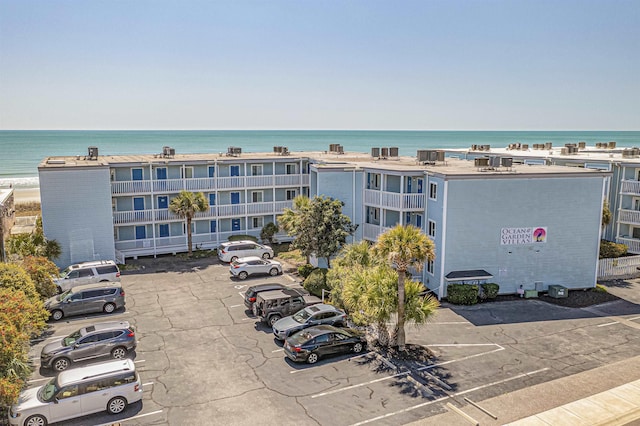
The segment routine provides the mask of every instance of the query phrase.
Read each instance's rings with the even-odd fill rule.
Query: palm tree
[[[193,218],[197,212],[202,212],[207,210],[209,206],[207,199],[202,192],[195,193],[182,190],[179,195],[172,199],[169,206],[169,210],[180,217],[186,219],[188,254],[190,258],[192,254],[192,238],[191,223]]]
[[[397,287],[398,297],[397,322],[396,332],[398,348],[404,351],[405,343],[405,303],[406,299],[405,288],[406,271],[411,268],[421,271],[425,261],[431,260],[435,257],[434,246],[432,241],[416,227],[412,225],[397,226],[380,235],[374,247],[374,251],[398,272],[398,283]]]

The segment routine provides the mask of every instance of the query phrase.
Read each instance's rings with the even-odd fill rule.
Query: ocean
[[[467,148],[474,144],[488,144],[494,147],[505,148],[508,144],[517,142],[529,144],[551,142],[556,146],[583,141],[587,142],[587,146],[593,146],[598,142],[616,141],[619,147],[640,146],[640,131],[358,131],[300,131],[296,130],[248,131],[204,131],[0,131],[0,187],[35,188],[39,187],[37,166],[45,157],[86,155],[89,146],[97,146],[101,155],[138,154],[153,154],[162,152],[162,146],[171,146],[178,153],[199,153],[226,152],[229,146],[241,147],[244,152],[271,152],[274,146],[286,146],[291,151],[311,151],[328,150],[329,144],[340,143],[346,152],[370,152],[371,147],[398,147],[400,155],[414,156],[419,149]]]

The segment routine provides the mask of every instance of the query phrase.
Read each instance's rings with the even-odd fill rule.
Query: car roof
[[[233,241],[225,242],[221,243],[221,246],[228,246],[242,244],[259,244],[254,241],[248,240],[243,240],[239,241]]]
[[[248,256],[246,257],[239,258],[234,262],[237,263],[245,263],[250,261],[261,260],[261,258],[257,256]]]
[[[121,287],[121,282],[102,282],[100,283],[89,284],[76,286],[71,288],[71,293],[77,293],[84,290],[96,289],[105,288],[117,288]]]
[[[75,269],[83,267],[97,266],[110,265],[115,265],[115,262],[111,260],[102,260],[100,261],[88,261],[70,265],[68,268]]]
[[[324,312],[335,311],[340,310],[332,305],[322,303],[318,303],[304,308],[312,313]]]
[[[251,286],[247,288],[247,291],[260,292],[271,290],[283,289],[286,288],[283,284],[273,283],[265,283],[267,284],[262,284]]]
[[[295,289],[288,288],[284,288],[279,290],[274,290],[262,292],[259,295],[259,297],[265,300],[270,299],[286,298],[292,296],[306,296]]]
[[[339,332],[342,330],[339,328],[335,327],[331,325],[317,325],[315,326],[309,327],[304,329],[303,331],[306,332],[313,337],[315,337],[319,335],[326,334],[332,332]]]
[[[106,377],[128,371],[135,371],[135,365],[131,359],[123,359],[125,360],[110,361],[72,369],[66,370],[60,373],[57,378],[57,382],[60,387],[92,378]]]
[[[88,326],[81,329],[81,334],[85,334],[97,331],[111,330],[118,329],[126,329],[130,328],[130,323],[127,321],[114,321],[108,322],[99,323]]]

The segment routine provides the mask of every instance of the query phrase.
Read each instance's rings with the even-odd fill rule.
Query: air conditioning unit
[[[502,167],[506,167],[508,168],[512,167],[513,163],[513,158],[511,157],[502,157],[500,160],[500,164]]]
[[[399,152],[399,148],[397,147],[390,147],[389,150],[389,156],[392,157],[398,157]]]
[[[94,146],[90,146],[89,148],[88,146],[88,157],[91,159],[97,159],[98,157],[98,147]]]
[[[489,158],[487,157],[480,157],[474,159],[474,165],[477,167],[488,167],[489,165]]]
[[[439,150],[437,151],[436,152],[436,161],[444,162],[445,160],[445,153],[443,150]]]
[[[274,146],[273,148],[273,152],[276,153],[280,153],[282,152],[282,148],[284,147],[281,146]]]
[[[381,150],[381,156],[387,158],[385,157],[389,157],[389,148],[387,147],[382,147]]]
[[[431,151],[425,150],[417,150],[417,161],[420,162],[424,162],[429,161],[428,158],[428,153]]]
[[[501,162],[500,157],[496,156],[490,156],[489,159],[489,166],[495,168],[500,166]]]
[[[372,147],[374,148],[371,148],[371,156],[375,158],[381,157],[380,156],[380,148],[376,147]]]

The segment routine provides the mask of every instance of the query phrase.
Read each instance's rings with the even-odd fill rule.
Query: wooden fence
[[[616,258],[599,259],[598,263],[598,279],[602,279],[633,275],[640,273],[640,255]]]

